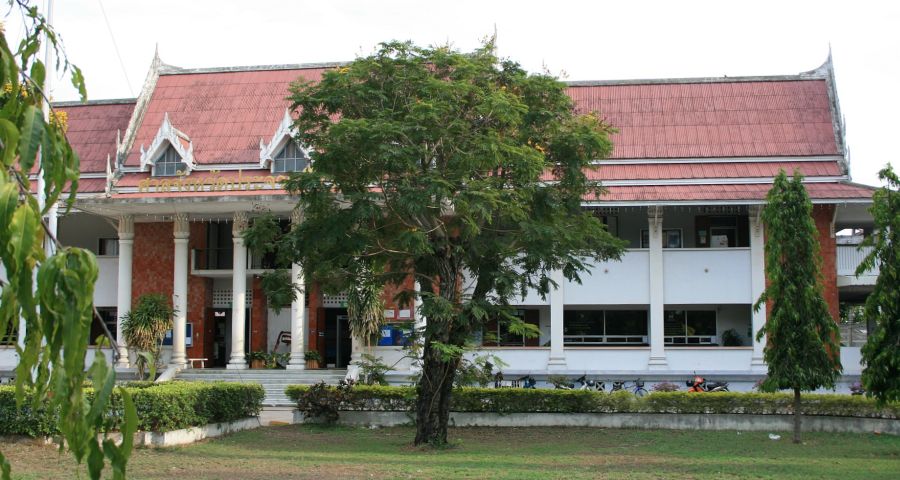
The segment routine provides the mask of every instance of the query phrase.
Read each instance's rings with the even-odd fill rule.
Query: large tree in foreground
[[[879,172],[879,178],[887,184],[873,195],[873,205],[871,209],[876,230],[862,242],[862,247],[871,246],[872,250],[857,269],[856,274],[860,275],[874,268],[879,268],[879,274],[873,291],[866,300],[864,318],[867,324],[874,325],[874,330],[869,333],[868,342],[862,347],[862,354],[865,365],[862,375],[862,382],[867,393],[883,402],[900,401],[900,191],[900,180],[890,165]]]
[[[553,286],[549,273],[560,269],[567,279],[576,279],[592,259],[618,258],[623,244],[608,233],[600,221],[581,208],[583,197],[599,194],[599,185],[587,179],[584,169],[610,152],[609,127],[593,114],[576,115],[564,84],[549,75],[529,75],[514,62],[497,59],[491,41],[472,53],[462,53],[446,47],[423,48],[407,43],[387,43],[372,55],[325,73],[319,83],[297,83],[292,89],[299,141],[314,147],[312,170],[292,177],[287,187],[298,194],[306,220],[287,235],[285,242],[312,276],[346,288],[352,283],[352,263],[363,257],[374,264],[381,280],[401,287],[410,274],[421,285],[420,291],[402,290],[398,300],[409,303],[419,294],[427,324],[423,336],[423,368],[418,390],[416,445],[446,443],[451,387],[464,347],[487,320],[501,317],[513,332],[535,334],[535,328],[511,316],[507,302],[530,287],[545,293]]]
[[[771,302],[771,311],[764,326],[757,332],[757,338],[768,337],[763,359],[768,366],[768,376],[762,385],[764,390],[792,389],[794,393],[794,443],[800,443],[801,415],[801,391],[822,388],[832,388],[842,369],[839,358],[839,329],[830,314],[823,293],[818,234],[812,215],[812,204],[802,183],[802,177],[797,172],[791,180],[781,170],[768,194],[762,217],[766,227],[765,260],[768,285],[755,305],[755,309],[766,308],[767,302]]]

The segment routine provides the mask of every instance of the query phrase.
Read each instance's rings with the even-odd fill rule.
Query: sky
[[[594,80],[794,74],[820,66],[832,50],[839,101],[846,121],[852,180],[878,186],[877,171],[889,162],[900,169],[893,140],[898,136],[900,100],[900,2],[886,1],[657,1],[492,1],[488,0],[398,1],[151,0],[55,0],[53,23],[64,41],[69,59],[83,70],[90,100],[138,96],[156,47],[164,63],[189,68],[345,61],[371,53],[379,42],[396,39],[424,45],[449,43],[461,50],[472,50],[485,37],[497,31],[499,55],[520,62],[529,72],[548,71],[566,80]],[[77,100],[76,91],[65,81],[56,81],[51,93],[55,100]],[[7,31],[14,38],[17,20],[6,18]]]

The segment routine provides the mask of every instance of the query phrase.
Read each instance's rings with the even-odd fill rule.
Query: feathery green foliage
[[[797,172],[791,180],[781,170],[768,194],[762,217],[766,227],[765,260],[768,285],[754,306],[755,309],[766,308],[766,303],[772,301],[772,308],[766,322],[757,334],[757,338],[769,338],[763,355],[768,368],[768,376],[761,386],[763,390],[793,389],[799,407],[800,390],[814,390],[821,387],[832,388],[842,368],[840,363],[839,329],[830,314],[822,290],[818,234],[812,215],[812,204],[802,183],[802,176]],[[800,411],[796,408],[794,440],[799,443]]]
[[[70,207],[78,191],[79,159],[66,140],[66,118],[49,108],[47,94],[42,90],[46,76],[68,74],[84,100],[86,96],[83,77],[79,69],[68,62],[57,34],[35,7],[25,0],[11,1],[9,9],[22,15],[25,30],[16,50],[11,49],[4,32],[0,29],[0,208],[0,256],[8,281],[0,283],[0,330],[5,332],[22,321],[26,328],[17,347],[18,362],[16,375],[17,401],[24,404],[26,388],[34,391],[31,400],[32,408],[48,406],[59,411],[58,426],[76,460],[87,463],[90,478],[99,478],[107,458],[111,462],[114,479],[123,478],[131,446],[129,441],[117,446],[110,440],[97,438],[103,414],[114,388],[115,374],[102,355],[97,355],[92,365],[86,369],[85,360],[94,313],[92,302],[98,267],[93,254],[83,249],[63,247],[52,235],[43,219],[60,200],[67,184],[72,185],[64,201]],[[35,168],[44,185],[37,194],[46,199],[43,203],[32,193],[30,176]],[[46,65],[37,57],[43,45],[58,55],[54,66]],[[124,410],[129,419],[125,424],[124,436],[130,439],[135,411],[128,399]],[[9,462],[0,454],[0,470],[4,479],[10,478]],[[96,392],[91,399],[85,395],[84,384],[90,378]],[[45,253],[45,241],[53,246],[51,255]],[[43,113],[44,107],[51,111],[47,120]]]
[[[166,332],[173,327],[173,316],[177,313],[163,294],[144,294],[138,298],[136,306],[129,312],[122,316],[122,332],[127,344],[141,353],[146,353],[150,355],[138,354],[136,364],[140,377],[144,377],[145,369],[151,365],[151,371],[155,373],[155,363],[159,361],[160,347]]]
[[[374,274],[371,266],[361,259],[352,267],[355,271],[355,283],[347,291],[347,310],[349,326],[352,335],[363,343],[368,349],[371,345],[373,340],[379,335],[381,326],[385,323],[384,316],[383,284]]]
[[[864,312],[864,321],[875,326],[862,350],[865,367],[862,374],[862,381],[867,394],[885,402],[900,400],[900,191],[900,180],[890,165],[879,172],[879,178],[887,184],[874,194],[871,212],[874,218],[875,230],[871,236],[865,238],[860,248],[869,246],[874,248],[857,268],[856,274],[860,275],[874,268],[879,268],[879,275],[873,291],[867,299]]]
[[[550,272],[560,269],[568,280],[576,280],[592,261],[618,258],[624,246],[594,217],[581,209],[582,201],[602,192],[599,183],[588,180],[584,170],[611,152],[610,127],[593,113],[576,114],[564,84],[548,74],[528,74],[515,62],[497,58],[492,39],[468,54],[444,46],[425,48],[402,42],[385,43],[373,54],[324,73],[319,83],[297,82],[292,88],[293,107],[299,114],[295,125],[300,143],[314,147],[311,170],[292,175],[285,187],[298,195],[305,220],[285,235],[279,245],[312,277],[332,289],[348,290],[356,279],[351,267],[359,257],[384,267],[375,272],[377,282],[399,286],[398,303],[408,305],[421,298],[420,314],[428,318],[423,337],[423,373],[420,380],[416,443],[441,444],[447,443],[448,401],[460,358],[471,335],[491,319],[506,319],[520,332],[529,329],[509,315],[511,300],[532,288],[545,295],[553,286]],[[410,274],[422,286],[418,292],[407,287]]]

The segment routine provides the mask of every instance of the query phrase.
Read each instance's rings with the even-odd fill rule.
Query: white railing
[[[837,275],[846,276],[855,276],[856,268],[872,250],[872,247],[864,247],[858,250],[858,245],[838,245],[836,251],[837,258],[836,265]],[[877,265],[875,268],[866,272],[866,275],[878,276],[879,271]]]

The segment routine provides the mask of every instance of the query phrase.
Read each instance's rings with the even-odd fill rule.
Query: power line
[[[103,5],[102,0],[98,0],[98,2],[114,47],[121,68],[131,95],[134,98],[134,91],[133,89],[121,56],[116,41]]]

